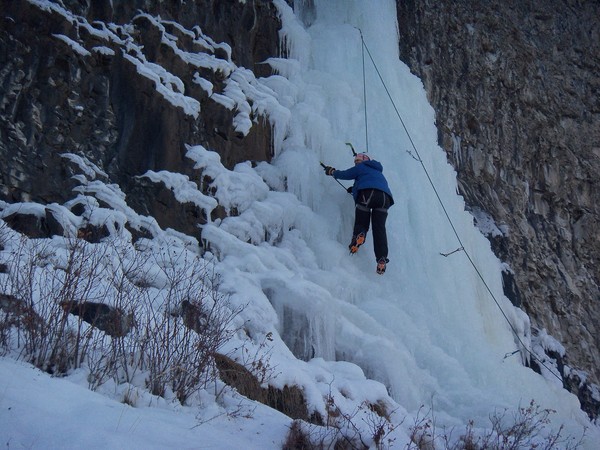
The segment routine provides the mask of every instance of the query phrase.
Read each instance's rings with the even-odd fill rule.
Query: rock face
[[[514,280],[510,297],[529,314],[535,327],[545,329],[565,346],[568,366],[581,368],[597,383],[600,377],[600,236],[597,232],[600,220],[600,3],[567,0],[487,2],[464,0],[441,2],[430,0],[397,1],[400,30],[400,56],[422,80],[436,113],[439,141],[458,174],[460,190],[468,205],[489,214],[504,233],[491,241],[498,257],[510,266]]]
[[[199,178],[183,162],[187,145],[200,145],[220,153],[224,166],[231,167],[243,160],[270,160],[272,155],[271,128],[262,117],[250,114],[251,128],[241,131],[231,124],[239,111],[211,99],[211,94],[223,92],[230,73],[225,69],[232,64],[252,70],[257,76],[270,74],[270,66],[261,63],[270,56],[277,56],[279,21],[273,3],[265,1],[225,2],[214,0],[180,1],[65,1],[52,4],[35,0],[16,0],[2,3],[0,34],[0,191],[0,201],[13,202],[30,201],[63,203],[73,196],[73,167],[61,154],[72,153],[91,161],[113,182],[118,184],[139,213],[154,216],[163,228],[170,227],[192,235],[198,235],[197,224],[204,222],[206,214],[191,204],[178,205],[169,189],[138,177],[148,171],[168,170]],[[181,52],[203,56],[193,71]],[[156,73],[144,73],[137,61],[155,63]]]

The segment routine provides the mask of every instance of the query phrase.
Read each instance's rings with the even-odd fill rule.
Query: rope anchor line
[[[414,155],[413,154],[410,150],[406,150],[406,153],[408,153],[410,157],[414,159],[416,161],[420,163],[422,163],[422,160]]]
[[[515,338],[520,344],[523,350],[534,360],[547,369],[562,382],[563,380],[550,368],[525,344],[521,338],[486,281],[481,272],[466,249],[454,224],[425,165],[408,129],[379,70],[379,69],[365,41],[362,31],[359,27],[355,27],[359,30],[362,45],[363,59],[363,85],[365,100],[366,104],[366,80],[364,76],[364,52],[366,52],[392,105],[414,151],[416,158],[409,150],[408,152],[413,158],[419,162],[426,176],[429,183],[435,194],[449,224],[461,248],[442,256],[448,256],[459,251],[463,251],[465,255],[489,294],[495,303],[511,329]],[[365,123],[367,114],[365,106]],[[368,131],[367,133],[367,142],[368,140]]]
[[[504,356],[503,360],[505,360],[510,357],[520,352],[520,350],[516,350],[512,352],[507,352]]]

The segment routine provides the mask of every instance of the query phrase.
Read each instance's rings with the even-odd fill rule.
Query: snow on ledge
[[[156,183],[162,182],[166,187],[172,191],[178,202],[185,203],[192,203],[205,211],[207,216],[207,220],[210,220],[210,214],[213,209],[217,207],[218,203],[215,199],[200,192],[196,183],[189,180],[188,176],[163,170],[156,172],[150,170],[140,177],[147,178]]]
[[[64,42],[71,47],[74,51],[82,56],[89,56],[92,54],[91,53],[78,43],[74,41],[65,35],[59,34],[52,34],[52,36]]]

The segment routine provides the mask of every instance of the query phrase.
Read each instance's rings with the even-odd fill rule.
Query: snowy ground
[[[34,449],[169,449],[251,449],[280,448],[289,426],[290,419],[274,410],[246,400],[246,407],[256,417],[234,419],[220,411],[202,408],[182,408],[163,404],[148,396],[146,406],[132,407],[104,395],[93,392],[73,381],[54,378],[26,364],[6,358],[0,358],[0,379],[2,383],[0,390],[0,439],[4,448],[9,449],[29,448]]]

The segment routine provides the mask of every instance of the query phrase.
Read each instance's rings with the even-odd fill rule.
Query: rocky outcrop
[[[178,204],[168,187],[139,177],[149,170],[179,172],[197,180],[202,175],[191,170],[189,161],[185,161],[186,145],[200,145],[220,153],[224,165],[231,168],[240,161],[270,159],[272,155],[271,129],[265,118],[250,111],[251,125],[241,130],[233,123],[239,113],[235,106],[214,100],[213,94],[221,94],[230,82],[231,67],[246,67],[261,75],[270,74],[270,66],[261,63],[270,56],[277,56],[279,20],[272,2],[252,0],[246,2],[196,1],[192,2],[158,1],[113,2],[108,0],[89,2],[68,1],[58,2],[16,0],[3,3],[0,32],[0,165],[0,200],[10,203],[28,201],[63,203],[72,197],[77,172],[63,154],[73,153],[96,165],[111,182],[118,184],[138,213],[154,216],[163,228],[169,227],[195,236],[208,213],[191,204]]]
[[[469,206],[483,210],[492,217],[503,233],[494,239],[493,247],[499,257],[511,267],[515,281],[511,298],[519,298],[536,328],[545,329],[566,347],[567,363],[588,373],[596,383],[600,378],[600,236],[597,231],[600,221],[600,15],[600,3],[562,0],[497,2],[412,0],[398,2],[401,57],[422,80],[436,113],[439,141],[457,172],[460,190]]]
[[[103,331],[108,335],[114,337],[122,337],[128,334],[134,325],[134,316],[132,312],[127,313],[123,309],[96,302],[86,301],[77,302],[75,301],[64,301],[59,304],[63,309],[65,313],[78,316],[84,321],[96,328]]]
[[[294,419],[299,419],[320,425],[324,424],[320,414],[316,412],[309,413],[303,390],[299,387],[294,385],[290,386],[286,385],[280,389],[274,387],[270,385],[263,387],[254,374],[251,373],[247,368],[224,355],[216,353],[215,356],[215,364],[221,378],[224,382],[233,387],[241,394],[251,399],[269,406]]]

